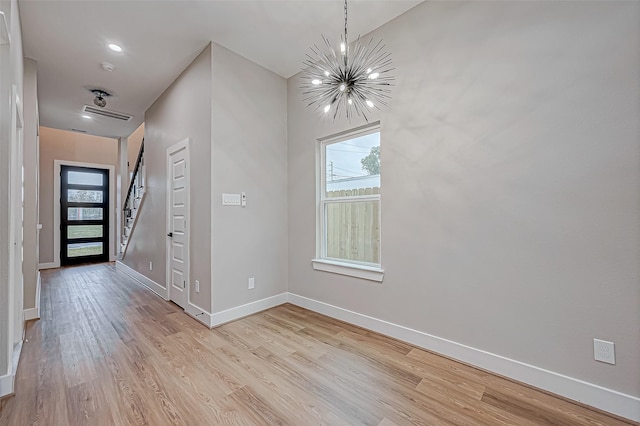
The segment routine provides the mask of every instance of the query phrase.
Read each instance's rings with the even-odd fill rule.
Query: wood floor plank
[[[329,425],[333,426],[370,425],[386,426],[403,425],[627,425],[631,423],[414,347],[409,344],[290,304],[285,304],[211,330],[184,313],[178,306],[163,300],[107,263],[42,271],[41,320],[27,322],[22,356],[16,379],[16,396],[0,400],[0,426],[57,425],[161,425]]]
[[[503,378],[492,376],[483,397],[484,402],[489,403],[502,409],[525,417],[527,412],[532,413],[527,417],[534,418],[540,424],[592,425],[622,426],[629,423],[594,410],[588,410],[578,409],[575,403],[545,393]]]
[[[295,377],[288,377],[281,374],[277,367],[264,363],[260,356],[253,353],[249,356],[241,350],[228,346],[220,349],[237,367],[250,374],[246,381],[252,383],[253,389],[260,389],[266,394],[272,395],[279,405],[286,409],[288,424],[307,424],[348,425],[352,424],[342,417],[339,410],[312,394],[304,384],[297,381]]]

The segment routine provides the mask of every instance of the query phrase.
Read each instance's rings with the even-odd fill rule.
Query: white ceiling
[[[175,1],[153,0],[123,1],[112,0],[92,1],[20,0],[24,55],[38,61],[38,94],[41,125],[65,130],[78,129],[97,135],[110,137],[129,136],[144,119],[144,112],[209,42],[213,41],[287,78],[298,72],[311,45],[320,43],[322,33],[337,44],[343,28],[343,2],[339,0],[295,0]],[[396,17],[422,1],[416,0],[351,0],[349,4],[349,37],[365,34]],[[84,104],[92,105],[93,97],[88,88],[105,88],[115,96],[108,98],[107,109],[133,114],[131,122],[122,122],[106,118],[83,119],[81,110]],[[121,54],[112,52],[105,47],[112,42],[121,45],[124,50]],[[115,65],[114,72],[105,72],[100,65],[103,61]]]

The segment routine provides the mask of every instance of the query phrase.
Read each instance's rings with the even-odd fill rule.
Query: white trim
[[[212,320],[212,314],[203,309],[196,305],[188,301],[187,308],[185,309],[185,313],[192,317],[206,326],[211,328]]]
[[[28,321],[36,319],[40,319],[39,309],[37,308],[29,308],[24,310],[24,321]]]
[[[38,270],[50,269],[60,267],[54,262],[49,262],[47,263],[39,263],[38,266]]]
[[[23,345],[23,341],[19,341],[14,347],[13,351],[12,364],[12,368],[11,373],[6,375],[0,376],[0,398],[14,394],[15,384],[15,378],[19,362]]]
[[[640,421],[640,398],[577,379],[555,372],[521,362],[402,326],[298,295],[289,293],[288,300],[292,304],[386,335],[495,373],[532,386],[635,421]]]
[[[381,122],[379,120],[352,129],[348,129],[338,133],[331,135],[323,137],[318,138],[317,140],[322,143],[335,143],[340,142],[359,137],[364,136],[375,133],[380,131]]]
[[[24,309],[24,321],[27,321],[35,319],[40,319],[40,308],[41,302],[40,304],[41,281],[41,275],[40,271],[37,271],[36,296],[35,294],[35,308]]]
[[[169,300],[168,297],[168,293],[166,288],[159,284],[118,260],[116,263],[116,270],[120,271],[126,274],[138,282],[146,287],[159,296],[165,300]]]
[[[14,391],[14,384],[15,376],[12,374],[8,374],[6,375],[0,376],[0,398],[11,395],[13,395]]]
[[[6,19],[6,16],[4,12],[0,12],[0,45],[6,45],[10,44],[10,35]]]
[[[120,250],[116,245],[116,240],[115,236],[118,231],[115,224],[115,217],[117,213],[115,199],[116,195],[115,174],[115,166],[106,164],[87,163],[63,160],[54,160],[54,192],[53,196],[54,216],[53,230],[54,234],[54,245],[53,243],[54,256],[53,267],[60,267],[60,192],[60,176],[61,166],[71,166],[101,169],[109,170],[109,261],[116,261],[116,253]]]
[[[185,294],[185,304],[184,311],[189,306],[190,296],[190,268],[191,264],[190,259],[190,211],[191,213],[190,196],[190,170],[191,166],[190,147],[190,138],[186,138],[167,148],[166,153],[166,208],[165,212],[166,220],[166,233],[172,232],[171,219],[171,204],[172,192],[171,173],[170,169],[171,163],[171,156],[181,150],[185,150],[186,166],[185,165],[186,193],[186,200],[185,204],[186,212],[185,240],[184,249],[184,260],[185,268],[184,272],[186,285],[184,290]],[[166,274],[165,276],[167,287],[168,300],[172,300],[171,297],[172,278],[171,269],[171,239],[167,235],[165,248],[166,258]]]
[[[378,282],[382,282],[384,277],[384,270],[380,268],[352,263],[348,263],[324,259],[312,259],[313,270],[317,270],[334,273]]]
[[[378,281],[382,281],[383,276],[368,278],[372,274],[363,274],[357,271],[362,269],[358,262],[352,262],[347,259],[340,259],[336,262],[327,256],[326,219],[326,208],[329,204],[362,201],[378,201],[379,205],[378,214],[379,227],[378,234],[381,248],[381,221],[382,204],[381,193],[361,196],[351,196],[339,198],[326,198],[327,171],[326,156],[326,147],[329,145],[376,133],[380,135],[380,146],[382,138],[380,120],[356,128],[347,130],[340,133],[317,139],[315,147],[316,155],[316,257],[313,261],[314,269]],[[381,271],[382,257],[380,251],[378,261],[374,266]],[[332,266],[316,265],[317,260],[325,261]],[[353,269],[346,266],[353,264]]]
[[[123,205],[124,200],[123,193],[125,192],[125,188],[129,189],[128,180],[129,171],[128,166],[128,137],[120,137],[117,139],[118,143],[118,155],[117,166],[116,187],[118,192],[116,199],[116,209],[117,247],[118,258],[122,259],[124,256],[121,249],[121,245],[123,244],[124,223],[126,223],[126,219],[123,215]]]
[[[269,297],[222,311],[211,314],[211,318],[210,327],[216,327],[235,320],[284,304],[288,301],[288,293],[280,293],[280,294]]]

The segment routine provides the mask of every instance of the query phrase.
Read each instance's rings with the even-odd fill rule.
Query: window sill
[[[379,282],[383,282],[384,270],[380,268],[355,264],[323,259],[312,259],[313,269],[333,273],[369,280]]]

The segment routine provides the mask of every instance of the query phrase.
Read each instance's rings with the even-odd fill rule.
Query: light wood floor
[[[416,348],[409,345],[288,304],[210,330],[115,270],[113,263],[43,271],[41,320],[29,323],[16,381],[16,396],[2,401],[0,425],[216,425],[220,424],[353,425],[535,425],[622,425],[621,421]]]

